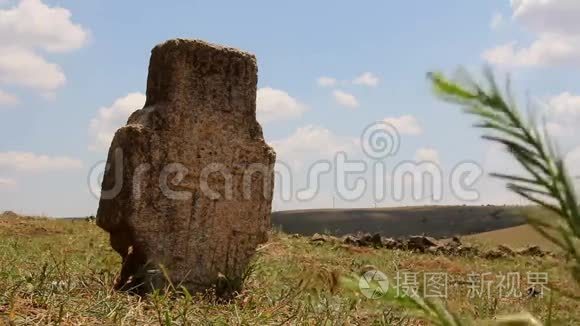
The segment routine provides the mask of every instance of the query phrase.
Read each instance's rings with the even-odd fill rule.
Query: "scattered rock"
[[[353,245],[357,245],[358,243],[358,239],[355,237],[351,235],[344,236],[342,241],[344,244]]]
[[[357,243],[360,246],[371,246],[372,244],[372,238],[373,236],[369,233],[365,233],[358,238]]]
[[[495,259],[506,258],[507,255],[502,251],[497,249],[491,249],[483,254],[483,258],[490,259]]]
[[[459,237],[455,236],[450,240],[446,241],[444,245],[446,250],[453,252],[457,251],[459,248],[463,246],[463,244]]]
[[[516,253],[515,252],[513,249],[506,245],[499,245],[497,248],[497,250],[502,252],[507,256],[511,257],[515,256]]]
[[[316,233],[311,237],[310,242],[321,244],[327,242],[336,242],[337,240],[335,237],[327,235],[323,235]]]
[[[381,239],[382,245],[384,248],[391,249],[397,249],[401,247],[401,242],[396,240],[392,238],[386,238],[386,237]]]
[[[479,249],[476,247],[471,245],[463,244],[462,245],[458,247],[451,250],[451,251],[455,251],[457,255],[464,256],[475,256],[479,255]]]
[[[446,253],[445,246],[439,245],[431,247],[430,247],[425,251],[428,253],[436,255],[439,254]]]
[[[8,210],[9,211],[4,211],[1,215],[2,217],[7,218],[16,218],[20,216],[16,213],[12,211]]]
[[[370,243],[376,248],[381,247],[383,246],[382,242],[382,238],[380,234],[378,233],[374,234],[373,234],[370,239]]]
[[[311,237],[310,241],[313,242],[326,242],[326,239],[323,235],[316,233]]]
[[[536,245],[532,245],[521,249],[516,252],[519,255],[527,256],[542,257],[546,255],[547,253],[543,251],[540,247]]]
[[[462,243],[459,237],[457,236],[453,236],[452,238],[452,242],[458,245],[461,245]]]
[[[480,257],[488,259],[494,259],[509,258],[517,256],[533,256],[540,257],[549,256],[554,255],[548,251],[544,251],[538,246],[530,246],[519,250],[515,250],[506,245],[499,245],[491,250],[483,251],[476,246],[463,243],[457,236],[449,240],[438,240],[424,235],[418,236],[412,236],[404,240],[382,237],[378,234],[367,234],[347,235],[340,239],[344,246],[352,246],[367,247],[408,250],[433,254],[442,254],[452,256],[457,256]],[[313,242],[327,242],[329,237],[315,234],[311,240]]]
[[[137,292],[146,292],[154,288],[164,288],[169,281],[183,286],[192,293],[209,291],[224,280],[238,280],[243,276],[258,244],[265,242],[269,231],[275,152],[264,141],[261,127],[256,120],[257,65],[255,57],[249,53],[196,40],[175,39],[156,46],[151,53],[145,107],[132,113],[126,125],[117,130],[110,146],[96,221],[99,226],[110,233],[111,246],[122,256],[123,262],[117,288],[124,289],[139,287]],[[167,273],[147,273],[143,272],[158,269],[161,264]]]
[[[425,252],[428,249],[432,247],[437,247],[438,245],[438,241],[433,238],[425,236],[411,236],[408,240],[406,244],[408,249],[411,250],[416,250],[421,252]]]

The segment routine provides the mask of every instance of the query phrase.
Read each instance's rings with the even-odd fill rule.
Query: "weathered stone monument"
[[[131,114],[126,125],[117,131],[110,147],[96,222],[100,227],[109,232],[111,245],[124,258],[117,286],[121,289],[138,288],[140,292],[163,287],[171,282],[175,286],[181,285],[193,292],[204,291],[225,280],[234,284],[243,274],[258,244],[266,241],[270,220],[275,153],[264,141],[261,127],[256,119],[257,64],[254,56],[245,52],[196,40],[175,39],[156,46],[151,53],[145,107]]]

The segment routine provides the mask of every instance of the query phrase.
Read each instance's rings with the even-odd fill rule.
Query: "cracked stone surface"
[[[225,278],[229,281],[241,278],[257,246],[266,241],[270,223],[271,201],[273,189],[275,153],[264,141],[261,127],[256,119],[257,64],[254,56],[236,49],[215,45],[199,40],[174,39],[158,45],[152,50],[147,83],[147,99],[144,107],[131,115],[126,125],[117,130],[108,153],[108,166],[103,177],[101,198],[96,223],[109,233],[111,245],[123,257],[123,265],[117,285],[121,290],[136,287],[142,292],[168,285],[163,269],[173,284],[181,284],[193,292],[206,291]]]

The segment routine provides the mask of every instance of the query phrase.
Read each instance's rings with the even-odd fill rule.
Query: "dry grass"
[[[527,310],[542,319],[546,319],[550,305],[548,297],[501,298],[496,290],[492,289],[490,296],[469,300],[465,279],[468,272],[489,272],[494,273],[541,271],[549,272],[550,283],[572,290],[575,283],[571,280],[564,261],[553,258],[520,257],[498,260],[487,260],[480,258],[434,256],[387,249],[354,250],[330,243],[315,245],[306,238],[277,233],[272,234],[270,242],[258,251],[255,262],[255,270],[248,280],[244,291],[229,303],[219,303],[210,296],[194,296],[156,293],[142,298],[111,290],[120,264],[119,258],[108,246],[106,234],[93,224],[85,221],[73,221],[4,217],[0,216],[0,320],[17,325],[46,324],[75,325],[83,324],[162,325],[264,325],[295,324],[326,325],[336,324],[421,325],[422,322],[405,317],[402,311],[388,306],[378,300],[372,300],[333,287],[334,275],[358,273],[374,267],[394,279],[398,271],[425,272],[447,272],[452,278],[449,289],[448,306],[457,312],[483,320],[502,314]],[[554,324],[569,325],[580,324],[580,307],[577,302],[554,295],[552,308]],[[526,292],[526,284],[520,284],[520,290]]]

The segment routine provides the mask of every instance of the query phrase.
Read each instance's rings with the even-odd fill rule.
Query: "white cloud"
[[[377,76],[370,72],[366,72],[361,75],[357,77],[353,80],[353,84],[358,85],[362,85],[371,87],[375,87],[377,86],[379,82],[379,78]]]
[[[0,90],[0,107],[5,106],[11,106],[15,105],[19,103],[19,101],[17,97],[9,93]]]
[[[484,174],[475,186],[481,197],[478,201],[483,204],[527,204],[528,202],[506,188],[506,181],[489,175],[491,173],[500,173],[521,176],[527,176],[527,174],[509,154],[503,145],[496,143],[487,142],[483,160],[478,163],[482,169]]]
[[[288,158],[299,157],[309,154],[332,156],[338,152],[351,152],[357,145],[357,138],[352,138],[339,136],[324,127],[311,125],[298,128],[292,135],[284,139],[273,141],[270,144],[282,158],[288,156]]]
[[[268,142],[273,147],[277,154],[277,163],[284,163],[294,170],[298,170],[308,166],[311,163],[321,160],[333,160],[337,153],[342,152],[352,154],[360,147],[358,138],[349,137],[337,135],[330,130],[320,126],[312,125],[308,125],[296,129],[292,134],[285,138]]]
[[[391,125],[396,129],[399,134],[417,135],[422,133],[422,129],[420,125],[415,117],[410,115],[404,115],[399,117],[389,117],[384,119],[383,121]]]
[[[61,68],[57,65],[46,62],[42,57],[31,51],[20,48],[12,47],[14,48],[0,48],[0,83],[11,84],[49,91],[54,90],[64,84],[66,80],[65,76]]]
[[[260,88],[257,92],[257,117],[260,122],[264,124],[272,121],[293,119],[301,116],[307,109],[307,107],[284,91],[275,89],[268,87]]]
[[[13,46],[29,48],[40,48],[52,52],[62,52],[77,49],[83,46],[88,41],[88,32],[84,30],[81,26],[72,22],[70,11],[64,8],[54,7],[49,7],[39,0],[23,0],[15,7],[0,11],[0,39],[2,39],[3,46]]]
[[[333,96],[336,102],[340,105],[349,108],[357,108],[359,105],[358,101],[354,95],[353,97],[353,95],[340,90],[334,90],[333,92]]]
[[[534,32],[543,33],[572,34],[580,32],[580,21],[578,18],[580,15],[580,2],[576,0],[512,0],[511,2],[513,13],[513,18],[520,22],[526,27]]]
[[[10,178],[6,178],[0,177],[0,189],[3,188],[11,188],[17,185],[17,184],[16,180]]]
[[[548,103],[549,109],[549,114],[553,117],[561,121],[580,121],[580,97],[572,94],[568,92],[563,93],[558,95],[551,98]]]
[[[503,15],[500,13],[495,13],[492,17],[491,21],[490,22],[490,28],[494,30],[496,30],[500,28],[503,25],[504,19]]]
[[[518,47],[515,42],[502,45],[486,51],[482,55],[485,60],[492,64],[496,65],[517,67],[567,65],[576,65],[580,64],[580,38],[553,34],[543,34],[528,47]]]
[[[566,145],[580,145],[580,139],[575,136],[580,128],[580,96],[574,95],[568,92],[565,92],[550,98],[546,101],[546,108],[544,112],[545,126],[550,135],[556,138],[557,141]]]
[[[82,163],[80,160],[62,156],[55,156],[41,155],[29,152],[0,152],[0,167],[20,171],[47,171],[62,170],[77,169],[82,167]]]
[[[0,9],[0,38],[2,42],[0,46],[0,83],[11,84],[38,89],[45,93],[51,94],[56,89],[64,85],[66,79],[62,69],[57,65],[49,62],[37,51],[60,52],[65,52],[77,49],[85,45],[88,40],[88,32],[79,25],[71,22],[71,13],[67,9],[47,6],[39,0],[22,0],[17,5],[4,9]]]
[[[488,50],[483,53],[482,57],[489,62],[496,65],[511,66],[542,66],[565,65],[580,65],[580,38],[578,34],[580,30],[580,1],[574,0],[512,0],[513,20],[520,24],[537,35],[535,40],[527,46],[518,46],[514,41]]]
[[[317,79],[317,84],[322,87],[329,87],[334,86],[337,84],[337,80],[334,78],[322,76]]]
[[[110,144],[117,129],[126,124],[127,120],[131,113],[143,107],[145,103],[146,97],[144,94],[136,92],[137,93],[131,93],[114,101],[112,105],[108,107],[103,107],[98,110],[97,116],[90,121],[89,130],[89,134],[92,138],[92,142],[89,146],[89,150],[100,151],[106,151],[110,145]]]
[[[274,198],[276,209],[281,209],[280,204],[286,208],[330,207],[326,200],[332,197],[336,188],[332,171],[322,171],[327,167],[332,166],[332,162],[339,152],[345,153],[349,161],[361,156],[359,138],[339,135],[324,127],[315,125],[307,125],[297,129],[287,137],[269,142],[277,153],[276,164],[277,171],[282,173],[276,175],[276,187]],[[290,197],[282,200],[284,191],[290,185]],[[318,181],[311,182],[315,176]],[[301,200],[300,198],[312,198],[308,200]]]
[[[438,151],[432,148],[421,148],[416,151],[415,156],[415,160],[418,161],[427,161],[432,162],[438,164],[440,163]]]
[[[574,179],[576,185],[580,183],[580,146],[573,150],[568,153],[565,158],[566,166],[568,168],[570,176]]]
[[[550,136],[558,138],[567,137],[571,135],[572,134],[570,129],[562,124],[557,122],[548,121],[547,123],[546,121],[545,127]]]

